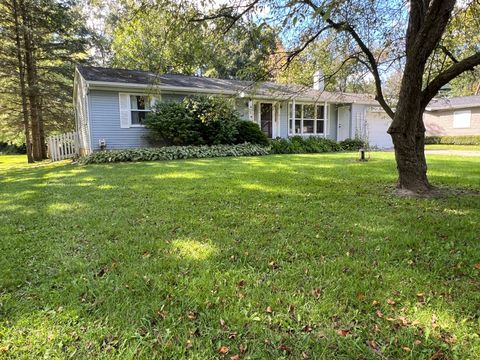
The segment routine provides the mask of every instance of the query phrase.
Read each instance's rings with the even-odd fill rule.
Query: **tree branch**
[[[324,17],[327,23],[338,32],[346,32],[350,34],[367,58],[370,65],[370,69],[375,80],[376,94],[375,98],[380,104],[387,114],[393,119],[394,115],[393,111],[384,98],[381,79],[378,68],[378,64],[373,54],[368,47],[355,30],[348,22],[335,22],[329,17],[327,17],[327,12],[318,8],[311,0],[303,0],[304,3],[310,7],[317,13]]]
[[[442,87],[455,78],[464,72],[469,70],[473,70],[476,66],[480,65],[480,52],[479,52],[452,65],[444,71],[436,76],[427,86],[422,92],[422,106],[424,109]]]
[[[438,46],[443,52],[443,53],[455,63],[457,63],[459,62],[452,53],[452,52],[447,49],[444,45],[440,45]]]
[[[290,62],[304,50],[310,44],[316,39],[325,31],[333,27],[329,25],[323,28],[316,33],[312,36],[306,41],[305,41],[301,47],[293,51],[289,54],[287,58],[287,62]]]
[[[231,20],[230,24],[227,27],[223,33],[226,33],[234,26],[236,22],[255,7],[261,0],[253,0],[250,4],[246,5],[243,11],[233,14],[230,10],[238,9],[235,7],[226,7],[221,11],[218,12],[211,15],[202,16],[201,18],[194,18],[189,21],[198,22],[209,20],[213,20],[222,18],[226,18]]]

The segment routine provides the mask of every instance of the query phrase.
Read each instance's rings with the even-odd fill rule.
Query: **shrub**
[[[338,143],[333,140],[319,137],[310,137],[304,138],[300,136],[294,136],[288,139],[275,139],[270,141],[271,149],[271,154],[289,154],[312,153],[317,153],[341,151],[342,149]]]
[[[256,123],[249,121],[239,121],[237,125],[237,130],[238,132],[236,142],[240,144],[241,143],[259,144],[260,145],[268,146],[269,141],[266,135],[261,131],[260,127]]]
[[[202,137],[205,144],[209,145],[228,144],[234,144],[238,133],[237,127],[240,120],[231,102],[224,98],[216,97],[195,96],[191,98],[186,98],[183,102],[187,111],[199,128]]]
[[[19,154],[26,154],[26,145],[24,144],[20,145],[5,143],[7,142],[0,142],[0,154],[10,155]]]
[[[339,142],[339,144],[342,149],[342,150],[349,151],[356,151],[360,149],[365,147],[365,143],[363,140],[359,139],[350,139],[350,138]]]
[[[425,144],[436,144],[459,145],[480,145],[480,135],[472,135],[468,136],[427,136],[425,139]]]
[[[156,148],[146,148],[103,151],[95,152],[87,156],[80,158],[79,162],[83,164],[93,164],[119,162],[142,161],[154,161],[197,158],[228,157],[229,156],[260,156],[269,154],[270,148],[261,146],[249,144],[240,144],[238,145],[192,146],[172,146]]]
[[[228,100],[218,97],[212,97],[197,96],[190,98],[185,98],[181,103],[159,103],[146,119],[146,126],[153,131],[147,138],[154,145],[162,144],[169,145],[202,145],[233,144],[237,142],[238,124],[241,121],[235,111],[232,105]]]
[[[147,138],[152,145],[200,145],[205,143],[200,132],[199,126],[194,120],[183,103],[173,103],[161,103],[157,104],[154,111],[147,116],[145,124],[151,131]]]

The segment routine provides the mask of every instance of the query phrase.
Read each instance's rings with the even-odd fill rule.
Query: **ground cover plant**
[[[250,144],[240,144],[236,145],[193,146],[173,146],[153,148],[124,149],[120,150],[102,151],[95,152],[87,156],[79,158],[79,162],[83,164],[120,162],[141,161],[155,161],[196,158],[206,158],[240,156],[257,156],[268,155],[270,152],[270,148],[262,146]]]
[[[55,358],[113,358],[274,359],[286,358],[391,359],[476,359],[480,357],[479,321],[480,303],[480,253],[479,243],[480,203],[478,195],[480,170],[477,157],[427,155],[431,182],[470,191],[440,198],[404,198],[395,196],[392,185],[396,180],[394,153],[372,153],[370,162],[357,162],[355,152],[306,155],[281,155],[78,166],[63,162],[26,165],[24,156],[0,156],[0,357],[7,359]]]

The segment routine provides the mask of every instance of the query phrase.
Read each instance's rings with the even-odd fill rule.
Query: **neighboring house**
[[[385,132],[391,122],[372,96],[363,94],[327,92],[323,90],[323,83],[318,73],[314,78],[313,88],[296,85],[286,85],[269,82],[255,82],[168,74],[160,75],[144,71],[78,66],[75,73],[74,88],[74,97],[77,133],[79,133],[80,153],[86,154],[104,147],[108,149],[116,149],[148,146],[145,136],[148,130],[143,126],[143,120],[155,102],[180,101],[185,97],[202,94],[227,96],[235,99],[236,109],[244,120],[256,122],[269,138],[295,136],[318,136],[333,139],[338,141],[350,138],[360,137],[368,140],[371,146],[382,148],[392,148],[391,137]]]
[[[424,114],[424,120],[427,136],[451,136],[474,135],[480,135],[480,95],[470,96],[447,98],[434,99],[428,105]]]

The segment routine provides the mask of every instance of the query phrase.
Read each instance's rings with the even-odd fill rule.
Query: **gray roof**
[[[474,95],[470,96],[466,96],[447,98],[437,98],[432,100],[429,104],[426,109],[428,111],[435,111],[453,109],[469,108],[476,107],[480,107],[480,95]]]
[[[234,93],[244,93],[252,96],[259,97],[282,99],[300,99],[318,101],[325,101],[341,103],[358,103],[379,106],[372,95],[351,93],[319,91],[305,86],[292,84],[282,84],[271,82],[259,82],[212,78],[197,76],[192,76],[173,74],[165,74],[161,75],[151,72],[144,71],[96,67],[76,66],[79,72],[87,82],[91,81],[100,82],[117,83],[121,85],[133,84],[138,85],[156,85],[160,87],[167,87],[190,88],[193,92],[197,89],[205,92],[212,91],[222,91]]]

